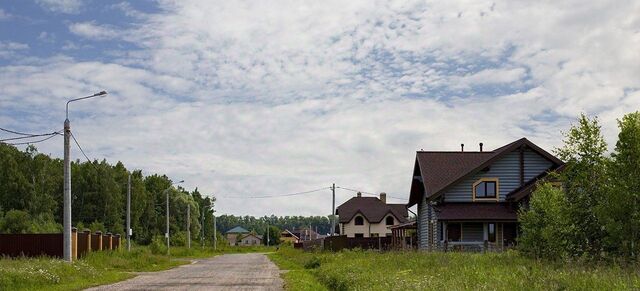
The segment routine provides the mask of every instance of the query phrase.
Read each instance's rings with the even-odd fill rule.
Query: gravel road
[[[201,259],[190,265],[185,265],[166,271],[147,273],[142,273],[134,278],[110,285],[104,285],[86,290],[283,290],[283,282],[279,276],[280,272],[277,266],[273,263],[263,254],[249,253],[251,254],[231,254],[218,256],[210,259]]]

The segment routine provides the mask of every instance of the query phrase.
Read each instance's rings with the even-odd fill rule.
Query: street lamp
[[[68,118],[69,104],[72,102],[106,95],[107,91],[101,91],[101,92],[88,96],[69,100],[66,104],[66,118],[64,122],[64,161],[63,170],[64,174],[63,217],[63,256],[65,261],[72,262],[72,249],[71,226],[71,181],[70,158],[70,137],[71,133],[70,128],[70,122]]]
[[[170,244],[169,217],[169,194],[168,190],[174,185],[184,183],[184,180],[182,180],[178,182],[169,187],[162,192],[166,192],[166,233],[165,233],[167,248],[167,255],[171,254],[170,253],[169,248],[170,250]]]

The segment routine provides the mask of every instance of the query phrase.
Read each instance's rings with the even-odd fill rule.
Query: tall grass
[[[556,263],[528,259],[513,252],[497,254],[397,252],[381,253],[374,251],[345,251],[337,253],[307,253],[291,249],[283,249],[277,253],[271,255],[274,261],[285,268],[304,269],[327,288],[333,290],[480,290],[627,290],[640,288],[640,271],[636,269],[624,269],[614,266],[600,266],[565,263]],[[291,290],[298,290],[293,284],[289,284]]]

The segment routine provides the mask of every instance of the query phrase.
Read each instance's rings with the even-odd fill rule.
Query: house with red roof
[[[496,248],[501,249],[515,244],[518,233],[517,216],[518,208],[528,203],[529,196],[535,188],[536,182],[563,166],[562,161],[525,138],[523,138],[491,151],[483,151],[481,142],[479,151],[464,151],[464,144],[460,151],[417,151],[408,206],[417,205],[417,220],[418,248],[428,250],[440,250],[444,248],[477,249]]]
[[[363,237],[382,237],[391,236],[392,233],[389,227],[403,223],[408,222],[408,213],[406,204],[390,204],[386,203],[386,193],[381,193],[379,197],[362,197],[362,193],[358,193],[356,197],[353,197],[344,203],[337,207],[336,212],[338,216],[339,228],[339,234],[352,238]]]

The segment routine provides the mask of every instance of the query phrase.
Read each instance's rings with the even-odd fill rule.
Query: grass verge
[[[0,290],[77,290],[89,287],[120,281],[135,276],[132,272],[147,272],[165,270],[184,264],[188,264],[190,259],[211,257],[216,255],[228,253],[261,252],[271,252],[273,248],[259,246],[255,247],[224,247],[214,251],[211,247],[194,247],[190,249],[183,247],[171,247],[171,257],[164,254],[153,254],[148,246],[135,246],[130,253],[122,249],[114,251],[92,252],[86,257],[69,264],[61,260],[43,257],[39,258],[0,258]]]
[[[634,290],[640,288],[640,272],[638,268],[624,269],[614,266],[600,266],[564,263],[557,263],[533,260],[519,255],[515,252],[486,254],[456,253],[391,252],[383,253],[372,251],[344,251],[337,253],[307,253],[289,248],[283,248],[276,253],[270,254],[270,258],[281,268],[291,270],[283,276],[288,290],[317,290],[316,284],[321,284],[325,289],[336,290],[474,290]]]

